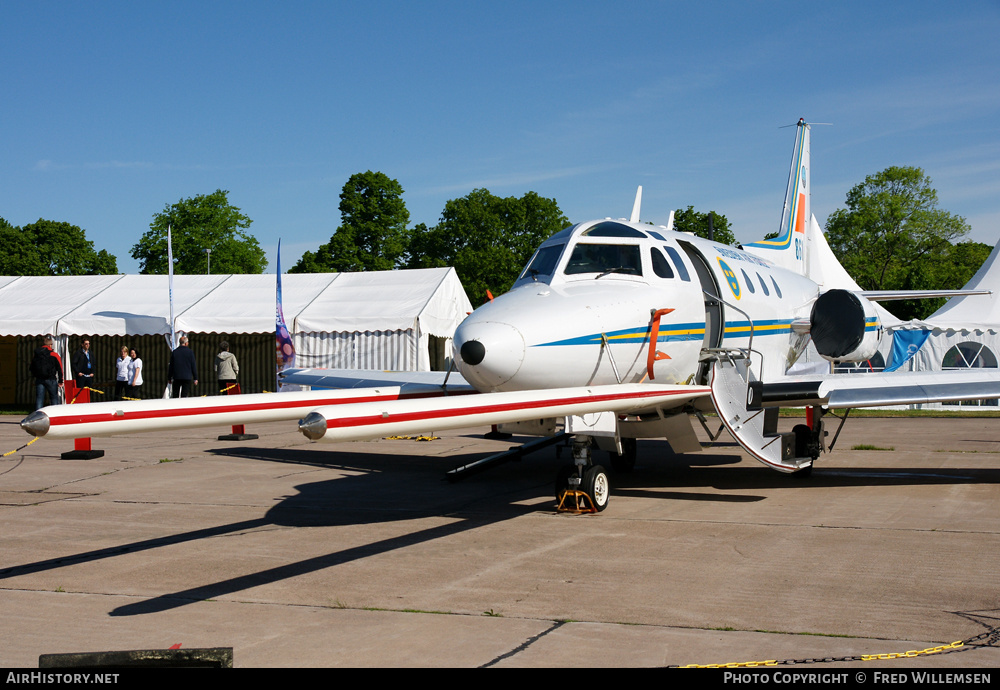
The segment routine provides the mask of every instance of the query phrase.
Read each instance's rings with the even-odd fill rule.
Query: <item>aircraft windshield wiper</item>
[[[631,275],[635,273],[634,269],[630,267],[620,266],[609,268],[600,273],[596,278],[595,276],[595,280],[608,275],[612,273],[616,273],[629,274]]]

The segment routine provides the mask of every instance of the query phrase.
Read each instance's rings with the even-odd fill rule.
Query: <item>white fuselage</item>
[[[748,348],[753,331],[753,349],[763,355],[762,372],[767,377],[784,374],[806,342],[792,331],[792,320],[807,318],[820,289],[814,282],[740,250],[688,235],[637,223],[605,220],[580,224],[564,230],[543,243],[511,290],[476,310],[459,327],[454,337],[455,359],[464,378],[482,392],[491,392],[639,382],[647,379],[653,314],[659,310],[672,310],[660,317],[655,351],[661,353],[651,367],[655,383],[700,382],[699,356],[703,347]]]

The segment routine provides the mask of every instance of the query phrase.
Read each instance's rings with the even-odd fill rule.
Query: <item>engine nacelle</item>
[[[872,303],[849,291],[838,289],[832,289],[820,295],[814,304],[810,318],[810,331],[814,345],[821,356],[833,362],[854,362],[867,360],[876,353],[883,331],[877,311]]]

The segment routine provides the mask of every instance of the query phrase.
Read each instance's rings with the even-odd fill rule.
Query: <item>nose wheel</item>
[[[604,511],[610,501],[610,484],[607,473],[602,466],[591,464],[589,438],[579,439],[575,437],[573,445],[574,464],[561,468],[557,474],[556,485],[557,512],[594,513]]]

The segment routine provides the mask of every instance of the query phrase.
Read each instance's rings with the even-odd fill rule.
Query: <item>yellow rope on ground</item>
[[[947,652],[962,648],[965,641],[957,641],[952,643],[922,650],[911,650],[901,653],[873,654],[830,659],[824,659],[824,661],[866,661],[887,660],[903,658],[910,658]],[[767,666],[787,665],[818,660],[802,660],[788,661],[767,660],[761,661],[736,662],[719,664],[688,664],[679,668],[713,668],[717,669],[736,668],[749,668]]]
[[[39,437],[35,437],[22,446],[16,449],[2,454],[0,457],[5,457],[12,454],[16,453],[22,450],[33,443],[38,440]]]

